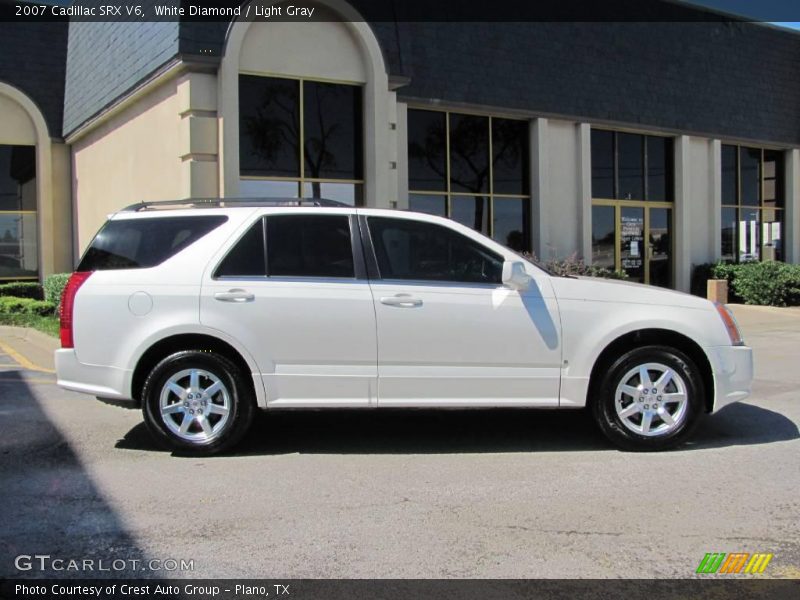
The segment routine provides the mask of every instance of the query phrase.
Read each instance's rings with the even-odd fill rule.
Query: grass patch
[[[32,314],[18,314],[0,313],[0,325],[5,325],[25,327],[30,327],[53,337],[59,337],[60,321],[58,316],[43,316]]]

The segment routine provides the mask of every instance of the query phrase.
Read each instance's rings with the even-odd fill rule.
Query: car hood
[[[591,277],[551,277],[554,293],[560,299],[585,300],[607,302],[670,306],[679,306],[688,308],[709,310],[713,308],[712,303],[705,299],[685,293],[664,288],[621,280],[613,280]]]

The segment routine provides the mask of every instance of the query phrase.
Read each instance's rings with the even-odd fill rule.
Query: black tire
[[[219,453],[234,446],[248,431],[253,418],[255,404],[252,389],[241,370],[229,359],[212,351],[186,350],[172,354],[160,361],[149,374],[143,386],[142,407],[146,425],[160,445],[184,454],[206,456]],[[201,394],[191,393],[191,371],[197,372],[197,388]],[[162,414],[162,397],[166,405],[174,411],[170,414]],[[185,388],[186,394],[181,397],[175,392],[176,388]],[[184,420],[189,421],[186,431],[181,432]],[[171,379],[175,385],[168,391],[167,386]]]
[[[631,451],[655,451],[673,448],[685,442],[697,426],[704,412],[704,386],[699,370],[690,358],[677,349],[657,346],[644,346],[627,352],[612,362],[592,392],[591,404],[594,417],[605,436],[618,447]],[[642,384],[643,376],[630,374],[641,366],[654,364],[669,368],[678,377],[667,377],[665,386],[645,388]],[[617,409],[617,387],[626,384],[639,390],[636,397],[626,391],[621,391]],[[655,368],[645,370],[651,385],[665,372]],[[679,397],[667,395],[680,393],[682,387],[687,398],[682,408],[677,402],[663,399]],[[650,435],[643,435],[644,430],[652,431]],[[623,418],[627,410],[633,413]],[[646,424],[645,413],[649,413]]]

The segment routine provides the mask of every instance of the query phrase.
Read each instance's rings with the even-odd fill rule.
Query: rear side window
[[[267,250],[268,272],[270,276],[320,277],[352,278],[355,276],[349,220],[348,216],[330,215],[276,215],[267,218]]]
[[[159,265],[227,221],[227,217],[222,215],[176,216],[138,219],[118,219],[108,221],[95,237],[80,262],[77,271],[86,271],[148,268]]]

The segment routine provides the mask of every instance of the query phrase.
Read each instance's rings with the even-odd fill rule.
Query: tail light
[[[60,338],[62,348],[74,348],[73,327],[74,305],[75,297],[79,289],[92,273],[92,271],[85,271],[83,272],[74,272],[70,277],[64,289],[61,300],[60,319]]]

